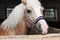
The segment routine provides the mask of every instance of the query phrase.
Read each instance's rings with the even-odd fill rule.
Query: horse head
[[[26,7],[26,13],[28,14],[26,14],[30,20],[31,20],[35,23],[32,24],[36,24],[35,25],[38,31],[39,27],[40,27],[41,27],[42,33],[42,34],[46,34],[48,31],[48,25],[45,20],[43,14],[43,9],[44,9],[41,4],[38,0],[32,0],[34,1],[30,0],[27,0]],[[37,27],[36,25],[37,23],[38,25]],[[41,25],[42,26],[40,26],[40,25]]]

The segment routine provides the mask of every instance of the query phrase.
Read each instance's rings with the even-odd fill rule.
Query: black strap
[[[44,16],[40,16],[36,19],[35,19],[33,23],[36,24],[39,20],[44,19],[45,19]]]

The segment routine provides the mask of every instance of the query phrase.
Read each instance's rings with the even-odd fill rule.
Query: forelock
[[[37,0],[27,0],[27,4],[28,8],[30,6],[37,6],[42,4]]]

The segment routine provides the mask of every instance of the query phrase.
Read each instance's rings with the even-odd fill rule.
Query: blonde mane
[[[13,9],[13,10],[7,19],[1,23],[1,28],[2,26],[5,30],[7,27],[11,29],[15,28],[19,21],[20,22],[21,21],[24,13],[24,7],[25,7],[23,3],[22,3],[18,5]]]

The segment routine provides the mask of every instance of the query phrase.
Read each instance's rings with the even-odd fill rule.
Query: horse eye
[[[31,13],[31,10],[27,10],[27,13]]]

